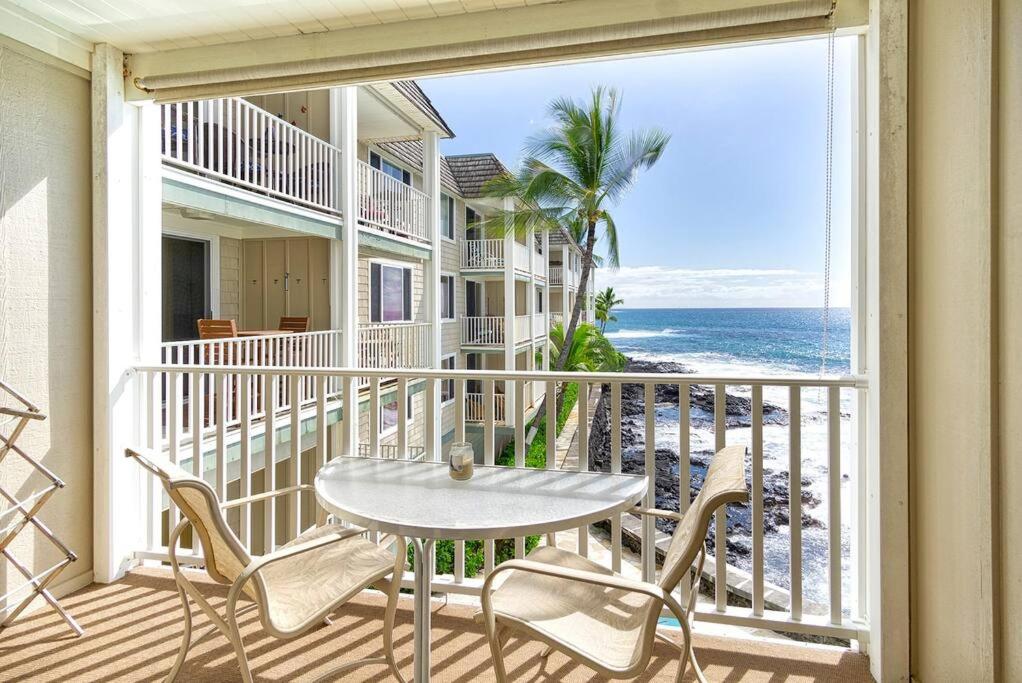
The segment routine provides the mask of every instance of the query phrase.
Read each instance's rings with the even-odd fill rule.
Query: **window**
[[[441,309],[441,318],[444,320],[455,320],[455,283],[454,276],[450,275],[441,275],[440,283]]]
[[[407,185],[411,185],[411,173],[392,163],[385,159],[375,152],[370,152],[370,165],[375,168]]]
[[[370,295],[371,303],[370,322],[389,322],[412,321],[412,271],[410,267],[404,267],[381,263],[370,263]]]
[[[389,401],[380,404],[379,426],[380,424],[380,434],[383,435],[397,431],[399,417],[398,412],[398,400],[396,394]],[[407,395],[407,404],[406,408],[407,418],[407,422],[412,422],[413,418],[413,409],[412,394]]]
[[[452,240],[454,239],[454,198],[442,193],[440,202],[441,212],[441,222],[440,224],[442,236]]]
[[[537,286],[536,291],[536,313],[543,313],[544,311],[543,290]]]
[[[477,227],[477,224],[481,218],[479,214],[469,207],[466,207],[466,239],[472,240],[482,238],[479,227]]]
[[[455,381],[453,378],[444,380],[440,383],[441,405],[447,405],[454,401],[455,395]],[[454,354],[441,358],[440,369],[450,369],[452,370],[456,368],[456,358]]]

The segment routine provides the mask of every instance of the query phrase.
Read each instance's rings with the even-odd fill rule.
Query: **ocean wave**
[[[611,339],[635,339],[661,337],[682,336],[682,331],[670,328],[666,328],[659,331],[649,330],[637,330],[625,329],[609,332],[604,335]]]

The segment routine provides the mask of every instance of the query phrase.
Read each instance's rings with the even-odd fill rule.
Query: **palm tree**
[[[522,235],[533,229],[567,229],[582,247],[582,268],[571,316],[565,335],[568,341],[561,349],[554,364],[554,370],[563,370],[585,301],[594,261],[596,241],[603,239],[607,265],[616,268],[619,262],[619,249],[616,225],[608,208],[622,198],[635,181],[639,171],[650,168],[661,156],[670,138],[668,134],[658,129],[625,133],[619,129],[620,97],[616,90],[598,86],[593,89],[589,101],[579,103],[567,98],[555,99],[548,108],[556,125],[527,141],[524,159],[517,175],[497,177],[483,188],[489,196],[515,198],[519,207],[491,219]]]
[[[604,334],[607,323],[611,321],[617,321],[616,316],[612,315],[611,311],[616,306],[625,302],[617,297],[612,287],[607,287],[606,289],[598,293],[595,298],[595,317],[600,323],[600,332]]]
[[[572,372],[615,372],[623,369],[626,361],[625,357],[617,351],[608,339],[593,325],[584,323],[578,326],[570,344],[566,348],[564,342],[564,327],[559,322],[550,329],[551,354],[559,356],[566,349],[564,370]],[[537,361],[541,361],[541,351],[537,355]]]

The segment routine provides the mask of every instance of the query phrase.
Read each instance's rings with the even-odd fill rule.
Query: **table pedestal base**
[[[414,562],[413,566],[415,577],[414,600],[414,639],[413,676],[415,683],[427,683],[430,679],[431,621],[431,607],[430,603],[431,581],[435,565],[435,539],[420,539],[410,539],[414,547]]]

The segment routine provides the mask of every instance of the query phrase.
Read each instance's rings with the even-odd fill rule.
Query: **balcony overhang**
[[[432,259],[432,248],[427,245],[373,228],[365,226],[359,226],[358,245],[362,247],[377,249],[406,257],[427,260]]]
[[[219,217],[225,221],[266,226],[326,238],[341,238],[341,222],[340,218],[300,207],[286,202],[263,196],[219,182],[206,179],[165,166],[163,170],[162,199],[164,206],[176,207]]]

